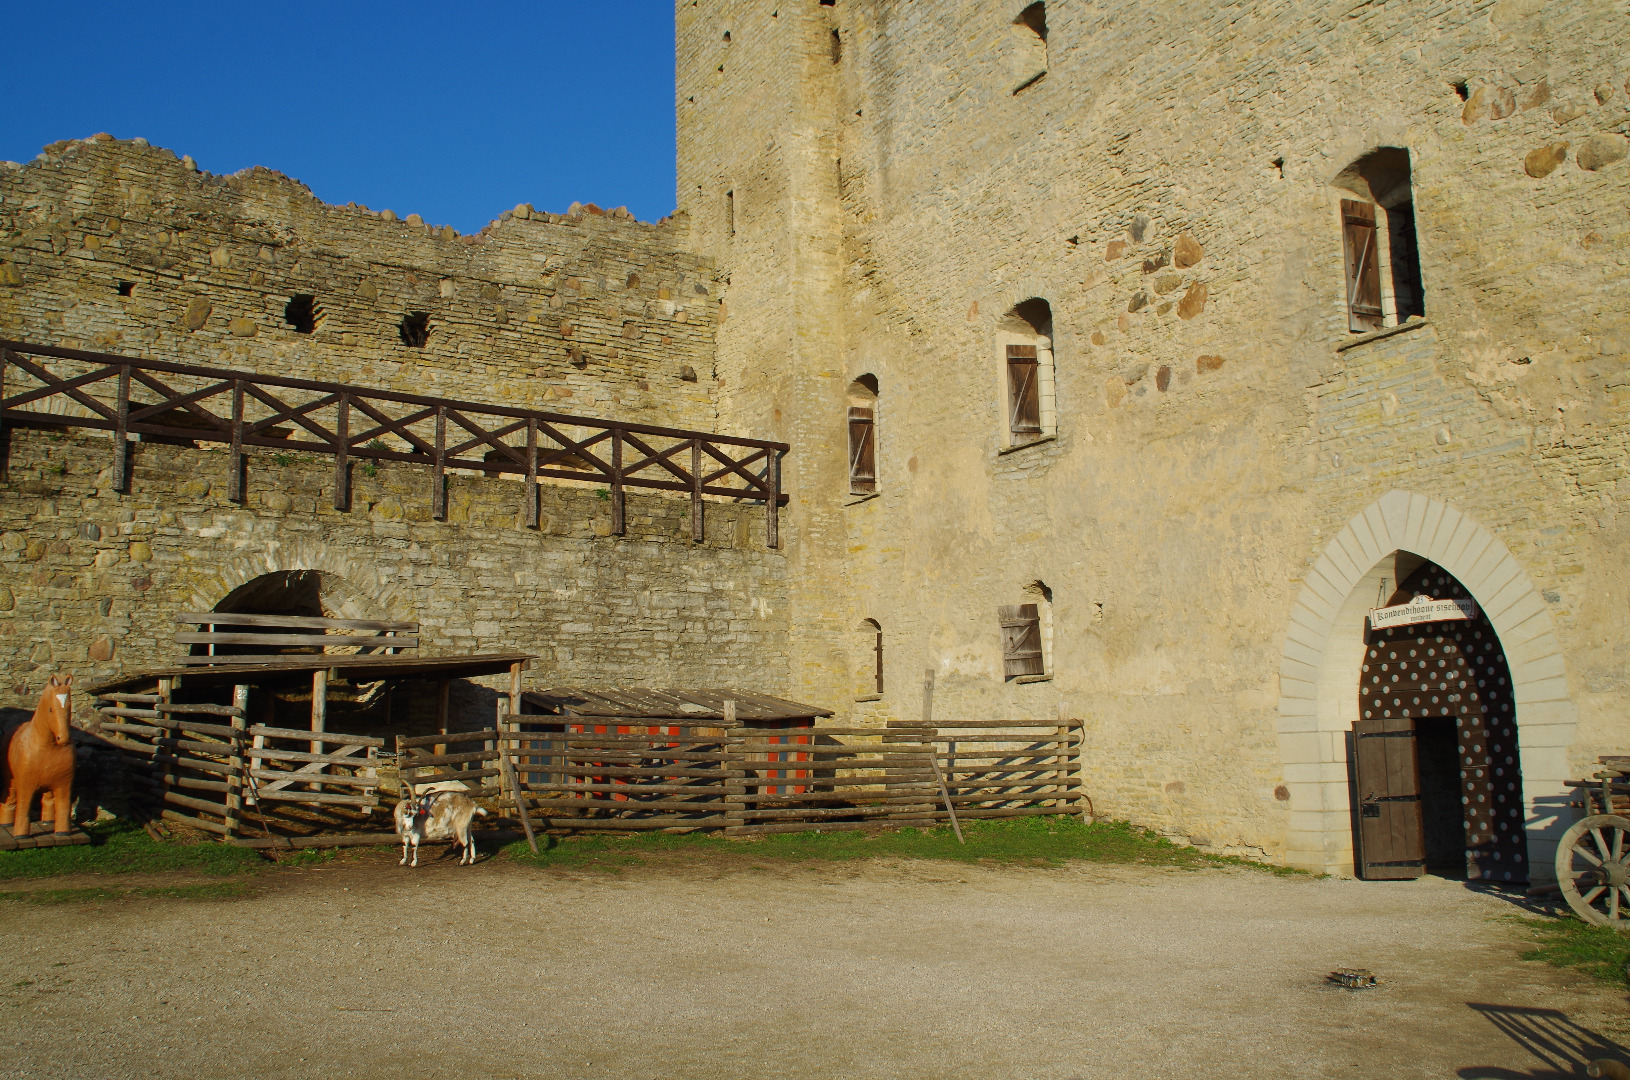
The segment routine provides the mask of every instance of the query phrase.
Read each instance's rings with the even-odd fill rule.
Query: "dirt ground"
[[[1625,997],[1575,974],[1517,958],[1526,936],[1511,925],[1517,904],[1440,878],[1393,884],[1275,877],[1247,870],[1179,870],[1091,865],[1017,870],[905,861],[799,865],[720,859],[602,871],[542,870],[503,862],[404,869],[378,856],[338,867],[262,873],[249,895],[221,900],[144,899],[73,905],[0,907],[0,1077],[256,1077],[880,1078],[1057,1080],[1142,1077],[1541,1078],[1580,1075],[1584,1059],[1625,1053],[1630,1031]],[[1368,966],[1384,981],[1373,991],[1340,990],[1324,979],[1337,966]]]

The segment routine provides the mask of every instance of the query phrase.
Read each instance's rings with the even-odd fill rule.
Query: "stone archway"
[[[1511,671],[1521,756],[1529,864],[1536,880],[1550,877],[1556,840],[1565,825],[1567,754],[1575,738],[1576,710],[1570,696],[1561,649],[1543,596],[1502,542],[1474,520],[1443,501],[1394,489],[1370,505],[1346,524],[1310,569],[1291,614],[1281,661],[1278,734],[1291,815],[1285,860],[1291,865],[1341,876],[1352,875],[1351,816],[1349,811],[1346,736],[1357,713],[1356,688],[1364,651],[1364,614],[1373,603],[1381,577],[1393,575],[1396,553],[1411,553],[1445,568],[1471,592],[1498,634]]]
[[[226,561],[194,579],[190,610],[208,611],[238,590],[267,575],[312,570],[321,575],[323,601],[330,616],[339,618],[376,619],[411,621],[417,617],[413,607],[400,589],[384,580],[373,565],[336,554],[329,546],[313,542],[273,542],[260,551]]]

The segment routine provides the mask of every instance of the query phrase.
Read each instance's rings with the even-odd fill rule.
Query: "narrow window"
[[[877,490],[876,433],[877,379],[870,375],[863,375],[850,385],[847,415],[849,458],[850,492],[856,494],[871,494]]]
[[[1403,321],[1412,316],[1424,316],[1424,294],[1421,277],[1420,259],[1416,233],[1413,200],[1396,204],[1386,209],[1395,308],[1398,321]]]
[[[424,312],[411,312],[403,318],[399,326],[399,331],[403,344],[409,347],[422,348],[426,346],[430,333],[429,314]]]
[[[1020,677],[1044,675],[1045,669],[1042,646],[1040,609],[1037,603],[1005,606],[999,609],[1003,648],[1004,680],[1009,681]]]
[[[1340,199],[1343,238],[1346,302],[1351,332],[1360,333],[1403,322],[1413,316],[1425,316],[1424,297],[1413,200],[1410,156],[1407,148],[1385,147],[1366,154],[1340,173],[1334,182],[1337,187],[1357,197]]]
[[[1350,331],[1361,333],[1381,328],[1383,324],[1375,208],[1373,204],[1343,199],[1341,205],[1346,271],[1346,292]]]
[[[831,62],[835,65],[841,63],[842,58],[843,46],[841,35],[837,29],[833,29],[830,34],[830,56]]]
[[[1003,442],[1008,447],[1019,446],[1053,434],[1056,430],[1055,376],[1052,343],[1052,319],[1050,305],[1043,299],[1033,298],[1015,306],[999,323],[997,336],[1005,400]]]
[[[1017,94],[1038,82],[1047,72],[1048,65],[1047,42],[1048,33],[1045,4],[1039,0],[1024,8],[1011,24],[1008,44],[1010,73],[1013,83],[1012,93]]]
[[[883,632],[879,623],[872,619],[865,619],[861,625],[862,637],[868,653],[866,666],[869,676],[863,681],[863,688],[876,695],[882,695],[884,691],[884,653]]]
[[[319,313],[314,296],[307,294],[295,294],[285,307],[284,316],[285,320],[298,334],[312,334],[316,327]]]
[[[733,236],[736,234],[736,225],[735,202],[733,190],[725,192],[726,214],[728,235]]]

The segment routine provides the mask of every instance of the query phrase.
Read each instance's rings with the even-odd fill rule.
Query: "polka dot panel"
[[[1517,881],[1527,880],[1515,717],[1508,666],[1496,634],[1480,610],[1477,619],[1388,628],[1369,635],[1360,684],[1360,711],[1365,718],[1448,716],[1456,719],[1469,876],[1480,880]],[[1421,593],[1436,599],[1469,599],[1469,592],[1441,567],[1426,562],[1400,586],[1389,603],[1403,603]]]

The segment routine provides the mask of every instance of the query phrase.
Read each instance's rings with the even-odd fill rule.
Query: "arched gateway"
[[[1440,500],[1395,490],[1378,499],[1345,526],[1311,568],[1291,615],[1281,665],[1279,743],[1292,805],[1286,859],[1291,865],[1344,876],[1355,873],[1354,837],[1370,822],[1368,862],[1408,864],[1415,858],[1382,857],[1375,820],[1385,814],[1389,832],[1419,827],[1439,858],[1458,842],[1466,853],[1468,873],[1500,880],[1547,879],[1566,815],[1559,817],[1576,723],[1560,649],[1544,599],[1504,545],[1478,523]],[[1390,635],[1370,633],[1368,611],[1421,594],[1448,600],[1459,591],[1475,602],[1476,618],[1400,624]],[[1399,765],[1401,752],[1425,747],[1425,780],[1413,764]],[[1459,797],[1463,809],[1488,807],[1483,815],[1446,815],[1445,800]],[[1361,685],[1380,688],[1379,678],[1400,688],[1399,694],[1361,696]],[[1367,876],[1413,876],[1419,869],[1373,867]],[[1452,739],[1459,769],[1444,760]],[[1509,839],[1520,822],[1527,840]]]

